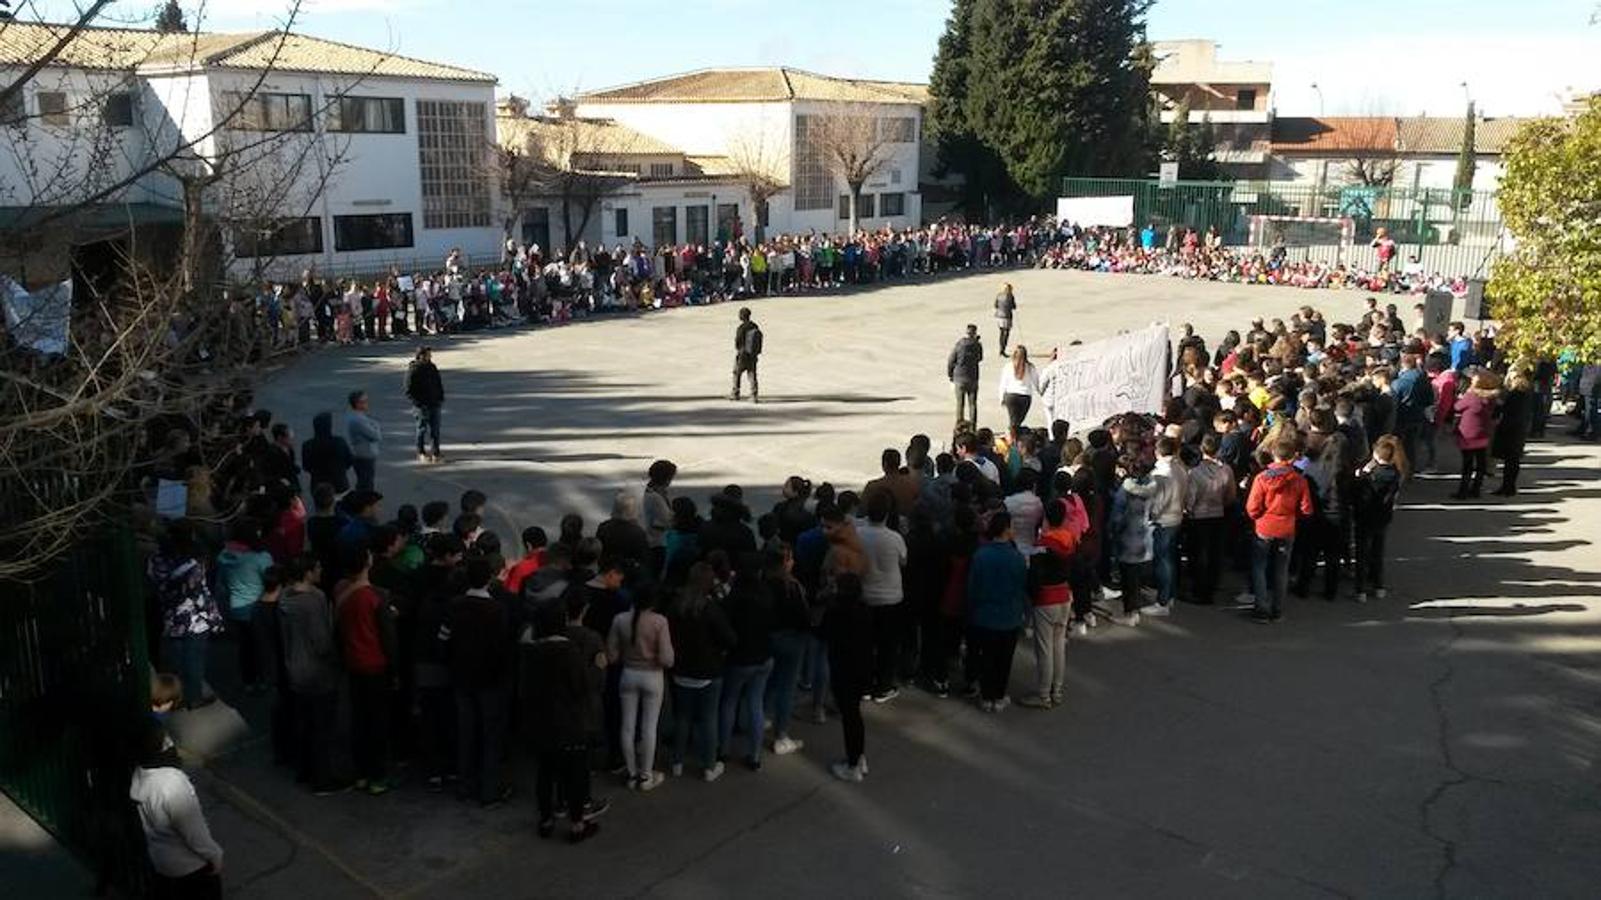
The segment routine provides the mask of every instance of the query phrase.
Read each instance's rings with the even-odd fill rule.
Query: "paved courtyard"
[[[519,798],[487,812],[407,786],[384,797],[310,798],[267,764],[259,737],[212,760],[200,779],[213,824],[230,854],[226,879],[233,897],[1011,896],[1036,897],[1593,896],[1601,873],[1601,793],[1594,764],[1601,732],[1595,696],[1601,681],[1601,557],[1593,543],[1601,513],[1601,452],[1560,439],[1532,446],[1525,493],[1514,501],[1446,505],[1444,480],[1426,477],[1408,491],[1391,540],[1393,594],[1371,605],[1293,601],[1280,627],[1254,628],[1223,609],[1182,608],[1169,620],[1132,629],[1102,627],[1069,646],[1069,702],[1051,714],[1013,708],[996,717],[914,692],[867,712],[872,776],[861,786],[834,783],[824,767],[841,749],[837,726],[798,725],[805,751],[707,786],[692,778],[641,796],[598,782],[617,802],[599,839],[576,849],[535,838],[530,771],[518,767]],[[267,381],[258,402],[301,429],[355,386],[366,387],[391,439],[377,479],[388,507],[486,489],[503,537],[572,509],[602,515],[617,487],[638,482],[654,457],[681,465],[680,489],[700,497],[730,481],[765,494],[792,472],[854,488],[875,473],[878,452],[921,430],[945,442],[952,408],[944,357],[966,321],[977,322],[994,354],[990,301],[1003,279],[1014,281],[1021,306],[1014,340],[1037,351],[1162,319],[1193,322],[1210,343],[1255,315],[1283,316],[1302,303],[1323,304],[1332,319],[1354,317],[1363,296],[1053,272],[1011,272],[832,297],[752,303],[766,336],[761,407],[726,401],[734,306],[449,339],[435,345],[446,383],[446,465],[418,466],[406,446],[410,419],[400,392],[408,345],[319,351]],[[1002,421],[989,361],[980,406],[990,425]]]

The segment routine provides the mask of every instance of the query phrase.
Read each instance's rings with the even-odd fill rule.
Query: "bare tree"
[[[727,143],[727,154],[733,174],[746,190],[752,204],[755,220],[753,233],[757,241],[763,240],[769,200],[789,187],[787,176],[789,161],[786,150],[773,137],[771,131],[756,125],[737,133]]]
[[[1343,119],[1333,148],[1343,156],[1340,166],[1342,178],[1350,183],[1373,187],[1387,187],[1392,185],[1400,167],[1399,149],[1397,145],[1397,127],[1395,118],[1387,115],[1366,115]]]
[[[638,134],[608,119],[577,117],[572,102],[561,97],[550,105],[551,114],[542,116],[501,115],[499,141],[508,150],[496,153],[503,196],[514,185],[524,201],[536,197],[547,197],[559,204],[565,248],[569,249],[581,239],[601,200],[639,175],[639,158],[649,152]],[[520,217],[522,208],[513,206],[513,216]]]
[[[842,104],[825,114],[809,117],[807,138],[820,152],[830,170],[847,185],[849,200],[849,232],[853,234],[858,230],[860,197],[863,186],[891,161],[897,137],[892,131],[894,121],[880,118],[876,107],[870,104]]]

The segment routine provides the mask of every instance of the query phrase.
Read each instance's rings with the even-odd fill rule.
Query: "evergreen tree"
[[[1459,209],[1465,209],[1471,202],[1471,194],[1476,165],[1476,123],[1474,102],[1470,101],[1468,105],[1461,144],[1453,184],[1455,200]]]
[[[162,33],[187,33],[189,29],[184,13],[177,0],[166,0],[165,4],[158,13],[154,25],[156,31]]]
[[[1023,5],[1012,0],[957,0],[938,49],[930,88],[932,105],[931,126],[939,139],[941,166],[968,179],[969,187],[988,191],[992,205],[1000,195],[1009,194],[1007,205],[1032,208],[1032,201],[1054,195],[1066,175],[1145,175],[1150,169],[1152,149],[1162,141],[1153,131],[1148,79],[1154,62],[1145,40],[1144,15],[1152,0],[1044,0]]]

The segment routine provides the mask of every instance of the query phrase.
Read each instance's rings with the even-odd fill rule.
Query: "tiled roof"
[[[59,66],[104,69],[216,67],[261,70],[269,67],[284,71],[495,83],[495,75],[429,62],[299,34],[268,31],[237,33],[160,34],[142,29],[86,28],[77,34],[55,61]],[[39,58],[71,30],[65,25],[11,22],[0,26],[0,65],[25,65]]]
[[[726,156],[700,155],[690,155],[685,157],[687,165],[707,176],[716,177],[730,176],[738,173],[738,168],[730,157]]]
[[[1460,117],[1411,117],[1398,120],[1400,146],[1404,152],[1421,153],[1455,154],[1459,152],[1464,130],[1464,119]],[[1479,119],[1475,125],[1474,148],[1476,154],[1500,154],[1507,142],[1520,126],[1530,120],[1509,117]]]
[[[537,141],[547,152],[576,153],[594,156],[665,155],[682,155],[681,149],[610,119],[589,117],[564,119],[549,117],[532,117],[501,114],[497,119],[497,132],[503,143]]]
[[[1296,152],[1313,153],[1340,152],[1347,153],[1358,152],[1393,153],[1397,146],[1397,126],[1394,117],[1276,117],[1272,125],[1272,151],[1277,152]]]
[[[784,102],[796,100],[921,104],[927,100],[927,85],[910,83],[838,78],[786,67],[722,68],[706,69],[580,94],[577,101],[591,103],[753,102]]]

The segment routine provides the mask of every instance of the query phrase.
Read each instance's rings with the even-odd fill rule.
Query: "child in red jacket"
[[[1313,514],[1312,496],[1306,478],[1290,464],[1299,451],[1296,439],[1286,436],[1279,439],[1272,448],[1274,462],[1253,480],[1245,509],[1254,524],[1255,536],[1252,559],[1252,584],[1256,602],[1250,618],[1257,623],[1276,622],[1282,617],[1282,598],[1286,586],[1291,552],[1294,542],[1297,518]]]

